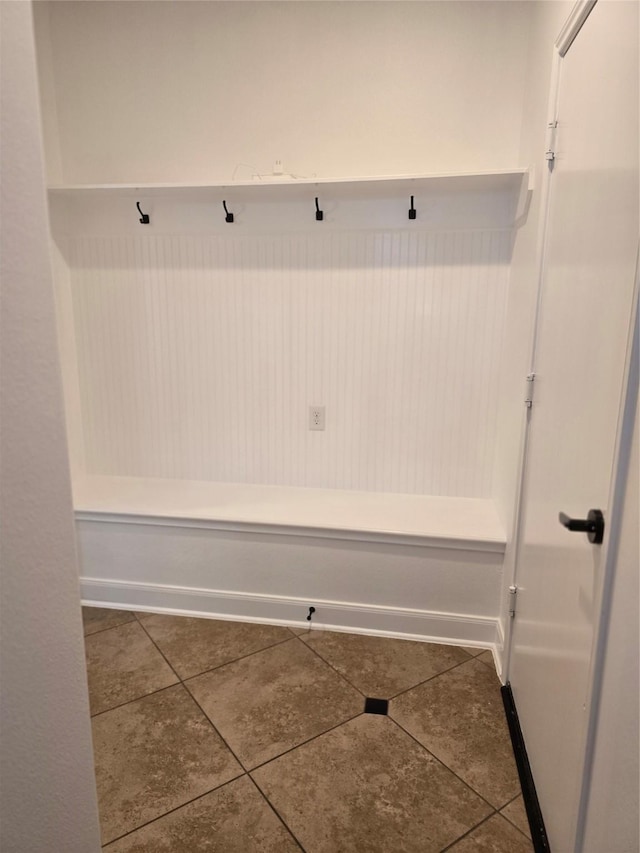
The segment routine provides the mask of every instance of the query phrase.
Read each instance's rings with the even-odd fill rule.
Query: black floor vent
[[[369,697],[365,699],[365,704],[364,713],[382,715],[388,715],[388,700]]]

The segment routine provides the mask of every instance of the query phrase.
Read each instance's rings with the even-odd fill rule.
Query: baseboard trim
[[[81,596],[84,604],[96,606],[159,612],[171,614],[300,627],[310,627],[306,617],[310,605],[315,607],[312,627],[328,630],[495,649],[499,639],[499,620],[491,618],[420,610],[395,608],[348,602],[298,599],[236,591],[226,591],[105,579],[81,578]]]
[[[499,678],[502,682],[504,681],[505,635],[502,621],[498,618],[497,623],[497,642],[494,651],[494,661],[496,666],[496,670]]]
[[[550,847],[530,765],[515,703],[510,683],[506,683],[501,689],[504,706],[522,791],[526,811],[530,829],[534,853],[550,853]]]

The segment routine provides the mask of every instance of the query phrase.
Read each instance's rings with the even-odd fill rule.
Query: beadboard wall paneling
[[[512,234],[506,230],[442,232],[395,231],[247,236],[88,236],[68,238],[66,250],[70,268],[87,473],[478,497],[490,497],[500,355]],[[308,407],[313,404],[326,406],[326,431],[308,431]]]

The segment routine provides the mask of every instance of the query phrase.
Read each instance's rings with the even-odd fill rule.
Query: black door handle
[[[586,532],[589,540],[592,544],[601,544],[603,540],[605,524],[603,513],[598,509],[590,509],[586,519],[572,519],[563,512],[559,512],[559,520],[561,524],[571,531],[578,532]]]

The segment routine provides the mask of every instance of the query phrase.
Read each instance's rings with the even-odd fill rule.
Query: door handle
[[[605,525],[603,513],[598,509],[590,509],[586,519],[572,519],[563,512],[559,512],[559,522],[570,531],[575,532],[583,532],[587,533],[589,541],[593,544],[601,544],[603,540]]]

